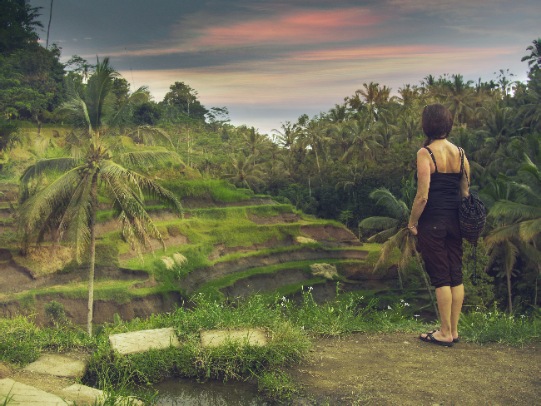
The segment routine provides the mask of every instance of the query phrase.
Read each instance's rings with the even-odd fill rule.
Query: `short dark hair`
[[[451,112],[446,107],[441,104],[433,104],[425,106],[422,115],[422,127],[426,136],[431,139],[438,139],[447,138],[451,131],[453,123],[453,118]]]

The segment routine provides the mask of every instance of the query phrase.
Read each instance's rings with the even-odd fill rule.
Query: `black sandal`
[[[441,346],[448,347],[452,347],[454,343],[455,342],[448,342],[437,340],[433,335],[437,330],[434,331],[426,333],[426,337],[424,337],[420,335],[419,338],[421,341],[434,344]]]

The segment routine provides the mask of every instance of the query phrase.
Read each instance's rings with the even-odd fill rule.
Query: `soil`
[[[415,334],[395,333],[373,335],[355,334],[340,338],[316,339],[310,354],[305,361],[287,370],[301,389],[301,394],[293,403],[299,405],[505,405],[529,405],[540,404],[541,376],[541,343],[537,342],[518,348],[500,344],[481,345],[462,341],[449,348],[421,342]]]

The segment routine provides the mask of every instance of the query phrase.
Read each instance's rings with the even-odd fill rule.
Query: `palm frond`
[[[378,243],[382,243],[387,241],[395,235],[398,229],[398,227],[394,227],[381,231],[370,237],[367,241],[371,243],[374,242]]]
[[[173,148],[173,143],[171,137],[167,132],[162,129],[156,127],[150,126],[138,126],[131,132],[127,135],[131,138],[136,142],[140,143],[144,143],[146,145],[166,145]]]
[[[76,258],[79,263],[82,261],[83,255],[89,244],[90,240],[90,226],[91,204],[90,194],[92,185],[92,181],[96,170],[85,173],[81,178],[77,186],[71,195],[59,225],[60,234],[60,238],[68,241],[71,245],[75,247],[76,253]]]
[[[519,235],[522,241],[528,242],[531,241],[538,236],[541,232],[541,216],[532,220],[524,221],[519,224]]]
[[[394,227],[398,226],[398,220],[393,218],[380,216],[374,216],[362,220],[359,224],[359,227],[364,230],[370,230],[368,231],[388,229]]]
[[[503,243],[505,241],[515,238],[519,237],[520,228],[518,224],[510,224],[512,225],[507,225],[499,227],[491,231],[485,239],[486,245],[487,243],[487,248],[491,249],[495,245]]]
[[[371,192],[369,196],[376,201],[376,205],[384,207],[389,213],[393,217],[402,220],[407,216],[408,209],[405,205],[405,203],[397,199],[388,189],[384,188],[378,188]]]
[[[32,180],[41,176],[46,173],[57,172],[65,172],[76,166],[80,163],[80,160],[69,157],[62,157],[60,158],[56,158],[46,159],[40,160],[33,165],[30,166],[25,170],[20,179],[22,185],[26,185]]]
[[[125,183],[138,191],[139,196],[138,198],[142,200],[143,195],[152,198],[159,200],[179,214],[183,214],[183,209],[181,204],[177,197],[168,190],[162,187],[155,182],[133,171],[127,169],[110,160],[106,160],[102,162],[101,172],[102,178],[107,181],[112,185],[121,185],[121,183]],[[134,198],[137,195],[133,194]]]
[[[415,237],[413,237],[407,228],[402,228],[395,232],[397,232],[383,244],[380,256],[376,264],[374,269],[377,270],[381,269],[388,261],[392,253],[396,248],[401,253],[398,265],[399,267],[399,271],[402,270],[407,263],[415,254],[416,250],[415,245],[416,247]]]
[[[161,148],[154,150],[131,151],[115,154],[114,160],[125,166],[134,167],[146,167],[159,165],[171,161],[179,163],[182,163],[179,156],[175,152],[166,150]]]
[[[494,218],[502,217],[506,223],[510,223],[518,221],[522,221],[541,217],[541,207],[538,207],[506,200],[501,200],[496,202],[489,211],[489,217]]]
[[[75,126],[81,128],[85,128],[89,134],[93,133],[93,127],[89,113],[88,107],[86,103],[79,94],[75,93],[70,96],[61,106],[57,111],[61,114],[66,114],[70,119]]]
[[[131,93],[126,101],[121,105],[113,116],[109,121],[109,124],[114,125],[118,123],[121,119],[127,112],[132,105],[145,102],[149,100],[149,94],[148,87],[143,86],[138,88],[135,92]]]
[[[78,168],[74,168],[61,176],[45,188],[28,198],[19,208],[19,219],[20,225],[28,236],[34,230],[41,230],[45,225],[45,221],[50,218],[53,213],[64,208],[73,193],[79,182],[80,177]]]

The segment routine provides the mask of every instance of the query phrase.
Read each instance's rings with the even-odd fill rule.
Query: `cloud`
[[[124,57],[128,56],[145,57],[209,51],[229,49],[248,48],[255,50],[259,47],[266,46],[284,47],[307,44],[325,44],[346,41],[353,41],[376,35],[377,26],[386,18],[382,15],[368,8],[349,8],[322,10],[289,10],[279,14],[262,17],[258,15],[244,18],[240,21],[223,19],[221,21],[198,15],[190,16],[190,22],[184,26],[181,21],[172,31],[173,37],[163,41],[146,44],[136,49],[120,50],[108,53],[111,57],[118,56]]]
[[[326,43],[340,41],[347,41],[359,39],[359,34],[368,27],[374,27],[383,20],[383,16],[379,15],[368,9],[362,8],[349,8],[345,9],[325,10],[301,10],[271,17],[239,22],[235,24],[204,28],[199,38],[195,41],[195,45],[204,47],[273,44],[299,44]],[[369,31],[364,31],[365,36]]]

